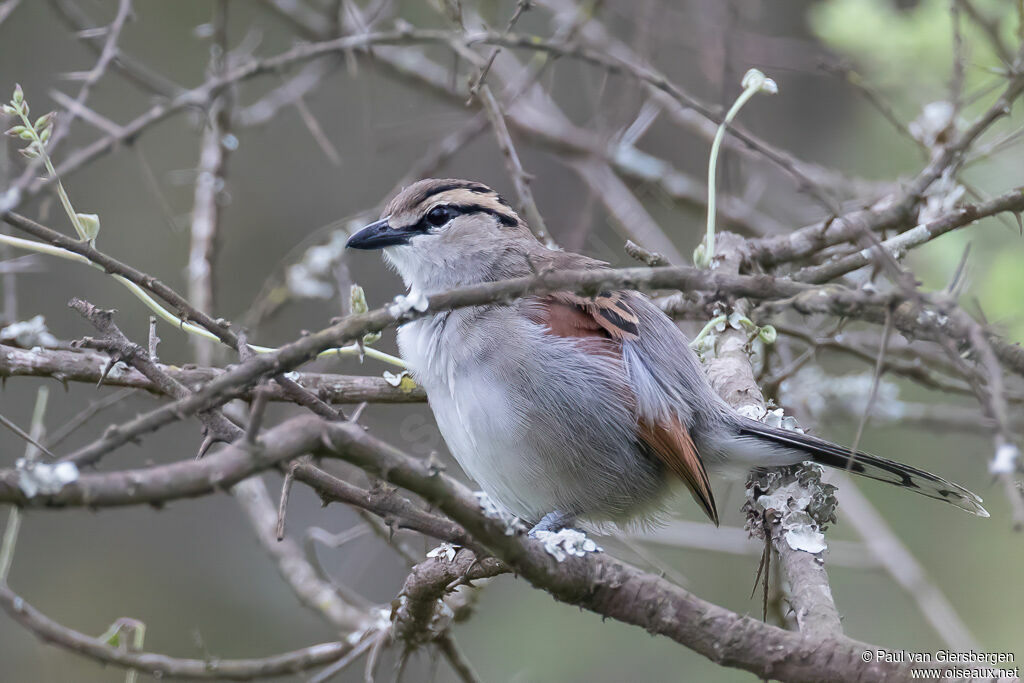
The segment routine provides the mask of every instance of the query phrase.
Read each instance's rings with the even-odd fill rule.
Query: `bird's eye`
[[[427,224],[433,227],[442,227],[458,213],[451,206],[434,206],[426,215],[425,220]]]

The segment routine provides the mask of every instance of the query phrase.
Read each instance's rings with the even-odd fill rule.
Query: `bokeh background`
[[[779,82],[779,95],[755,99],[740,117],[745,127],[799,156],[867,179],[892,181],[921,167],[920,152],[826,65],[850,64],[888,100],[902,121],[914,120],[926,103],[947,97],[952,59],[949,3],[944,0],[847,0],[772,2],[760,0],[608,0],[595,11],[608,28],[679,83],[712,103],[730,104],[747,67],[758,66]],[[334,638],[327,626],[295,602],[231,497],[218,495],[153,509],[33,511],[26,515],[10,583],[43,612],[78,630],[99,635],[118,617],[131,616],[147,623],[146,649],[181,656],[255,657]],[[311,244],[326,244],[352,217],[375,207],[434,142],[468,123],[475,111],[406,83],[361,58],[332,71],[305,100],[340,158],[333,164],[292,106],[260,126],[234,128],[238,144],[228,163],[216,280],[216,316],[249,321],[263,294]],[[993,517],[985,521],[879,484],[861,487],[953,604],[985,651],[1009,651],[1024,660],[1024,537],[1011,531],[1005,499],[986,471],[991,439],[980,434],[884,424],[868,428],[861,446],[946,475],[985,496]],[[566,606],[506,575],[481,591],[477,615],[454,632],[485,681],[753,681],[740,671],[723,669],[671,642]],[[159,123],[134,141],[64,179],[78,210],[102,216],[101,248],[183,291],[200,117],[194,112]],[[1015,222],[990,219],[923,248],[909,261],[926,286],[944,287],[968,242],[972,245],[966,300],[975,297],[1011,339],[1024,339],[1024,247]],[[22,2],[0,27],[0,92],[20,81],[35,112],[50,109],[49,90],[77,91],[65,74],[89,69],[96,59],[45,1]],[[541,211],[558,243],[626,266],[621,231],[565,156],[516,137]],[[117,310],[121,329],[144,340],[149,313],[118,285],[91,268],[38,258],[31,272],[17,276],[17,318],[43,314],[56,337],[69,340],[92,332],[65,304],[74,295]],[[187,88],[202,82],[209,59],[212,2],[135,0],[135,18],[124,31],[121,48]],[[904,592],[881,571],[832,566],[832,587],[849,635],[896,648],[932,652],[944,646]],[[638,115],[645,98],[638,85],[569,59],[548,67],[540,81],[574,123],[610,141]],[[760,602],[749,598],[758,557],[645,544],[700,596],[741,613],[760,614]],[[13,681],[120,681],[124,674],[43,644],[5,617],[0,617],[0,680]],[[779,169],[726,154],[720,175],[724,194],[744,198],[782,226],[796,228],[822,215]],[[389,603],[401,586],[407,568],[388,546],[371,533],[337,550],[319,549],[324,568],[377,603]],[[0,413],[27,425],[38,386],[51,387],[46,423],[51,432],[109,390],[15,377],[0,391]],[[425,405],[368,407],[363,421],[371,430],[418,456],[435,449],[447,457]],[[230,41],[264,57],[296,43],[294,28],[260,2],[230,2]],[[334,298],[292,300],[261,320],[252,337],[263,344],[281,344],[343,312],[343,303]],[[660,117],[637,143],[697,179],[705,177],[709,143]],[[690,254],[702,237],[703,208],[673,202],[656,189],[631,180],[630,185],[682,254]],[[179,424],[103,460],[108,469],[191,458],[201,439],[194,423]],[[459,150],[437,173],[481,180],[513,196],[494,137],[486,130]],[[289,531],[315,526],[337,533],[360,522],[356,514],[337,505],[325,508],[303,486],[296,486],[288,514]],[[401,286],[372,253],[349,255],[332,275],[364,285],[371,305],[386,303]],[[121,123],[143,112],[152,101],[114,73],[98,84],[90,103],[98,113]],[[965,177],[992,195],[1022,183],[1024,159],[1013,146],[971,166]],[[995,62],[981,35],[967,24],[967,94],[988,93]],[[157,404],[156,399],[141,395],[119,403],[71,437],[68,449]],[[418,26],[446,26],[443,14],[424,2],[409,1],[388,10]],[[194,352],[184,335],[163,326],[162,361],[186,364]],[[741,525],[742,486],[718,482],[725,526]],[[1012,40],[1017,20],[1010,1],[975,2]],[[21,209],[58,228],[71,230],[53,197],[41,197]],[[451,671],[417,654],[405,680],[453,680]],[[829,377],[868,373],[870,366],[823,354],[818,365]],[[503,26],[516,3],[463,1],[495,26]],[[234,95],[243,107],[280,83],[283,74],[244,83]],[[387,366],[350,359],[319,363],[328,372],[380,374]],[[812,426],[840,443],[851,441],[857,424],[840,417]],[[68,2],[105,26],[117,4],[107,0]],[[523,16],[518,31],[550,36],[549,15],[541,7]],[[968,398],[929,393],[894,382],[917,401],[973,407]],[[0,434],[0,462],[11,467],[25,446],[6,432]],[[63,154],[102,135],[78,121]],[[832,539],[856,539],[841,511]],[[680,500],[679,517],[700,519],[692,503]],[[440,64],[452,64],[444,50],[427,50]],[[337,680],[361,680],[361,666]],[[6,178],[21,168],[9,154]],[[394,351],[393,330],[378,345]],[[266,475],[272,491],[278,491],[279,477]],[[970,101],[967,114],[988,103]],[[381,676],[391,676],[389,652]],[[316,9],[333,3],[305,0]],[[644,565],[624,547],[622,556]]]

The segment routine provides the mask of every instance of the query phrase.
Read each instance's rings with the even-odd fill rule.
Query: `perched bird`
[[[714,392],[684,334],[648,297],[636,291],[605,291],[592,298],[563,292],[430,314],[402,325],[397,332],[400,351],[414,379],[424,387],[439,428],[453,456],[490,497],[538,530],[557,531],[580,518],[594,522],[650,520],[661,511],[672,481],[681,479],[709,518],[717,524],[719,516],[707,470],[740,469],[786,465],[808,460],[897,485],[986,517],[980,498],[961,486],[914,467],[862,453],[802,433],[776,428],[739,415]],[[387,205],[382,218],[352,235],[346,246],[356,249],[380,249],[411,291],[427,295],[457,287],[530,275],[548,269],[603,269],[608,265],[582,255],[546,248],[500,195],[481,183],[451,179],[427,179],[405,188]]]

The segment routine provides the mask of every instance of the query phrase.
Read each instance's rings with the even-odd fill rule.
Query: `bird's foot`
[[[555,510],[545,515],[529,532],[529,536],[536,539],[538,532],[557,532],[572,525],[575,521],[575,515],[563,511]]]
[[[581,557],[590,552],[599,552],[603,550],[581,530],[570,528],[576,519],[574,514],[556,510],[545,515],[529,532],[530,537],[543,543],[545,551],[554,557],[559,562],[563,562],[569,555]]]

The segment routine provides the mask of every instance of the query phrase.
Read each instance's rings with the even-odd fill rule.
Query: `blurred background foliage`
[[[807,13],[809,28],[838,55],[850,61],[865,82],[882,94],[902,121],[913,121],[927,103],[946,98],[953,68],[952,49],[953,21],[949,2],[942,0],[899,2],[888,0],[833,0],[814,4]],[[987,319],[999,323],[1013,339],[1024,340],[1024,314],[1018,294],[1024,290],[1024,265],[1019,237],[1020,225],[1005,217],[989,219],[976,229],[954,233],[915,252],[910,261],[914,271],[930,289],[944,287],[969,243],[978,257],[973,259],[967,297],[982,302]],[[981,113],[990,101],[979,95],[1000,87],[1000,61],[983,29],[962,15],[961,24],[965,57],[964,90],[966,94],[963,116],[968,119]],[[972,164],[963,176],[977,187],[1001,190],[1018,183],[1020,166],[1019,147],[1010,147]],[[973,6],[992,20],[995,31],[1009,45],[1018,43],[1021,29],[1010,13],[1012,3],[1001,0],[975,2]],[[878,146],[858,144],[865,136],[843,137],[859,150],[852,159],[858,172],[878,178]],[[860,109],[861,125],[884,126],[888,125],[872,109]],[[1019,128],[1022,117],[1019,107],[1011,119],[1001,124],[995,138]],[[893,155],[912,165],[920,161],[904,137],[900,143],[911,153]]]
[[[896,102],[913,117],[920,105],[946,90],[951,75],[953,62],[951,58],[953,27],[950,3],[943,0],[921,0],[909,2],[886,0],[835,0],[815,4],[807,11],[810,30],[838,54],[851,59],[874,87],[886,89],[887,94],[903,94]],[[1001,64],[983,30],[968,20],[963,20],[961,32],[968,47],[970,67],[967,71],[966,88],[970,90],[983,86]],[[1009,3],[998,0],[984,0],[973,5],[988,17],[996,18],[1011,8]],[[1018,30],[1013,19],[1002,21],[997,20],[999,34],[1011,43]]]
[[[947,98],[952,59],[952,33],[947,0],[732,0],[608,0],[599,9],[607,27],[683,86],[716,103],[731,103],[744,70],[755,65],[779,81],[780,95],[755,99],[740,117],[744,126],[805,158],[872,179],[891,179],[921,167],[922,154],[826,65],[847,64],[885,97],[903,122],[917,118],[925,104]],[[81,631],[98,634],[121,615],[147,623],[146,649],[182,656],[252,657],[332,639],[329,629],[295,603],[230,498],[215,496],[154,509],[34,511],[26,517],[10,583],[44,612]],[[310,244],[325,244],[350,217],[377,205],[430,144],[468,122],[473,112],[402,82],[362,59],[329,75],[307,102],[341,159],[333,165],[291,107],[264,125],[234,130],[239,144],[229,163],[217,274],[217,316],[243,321],[271,277],[276,282]],[[985,650],[1024,653],[1024,595],[1020,579],[1024,541],[1009,531],[1006,503],[986,472],[988,437],[886,426],[868,429],[861,447],[937,471],[983,494],[994,517],[983,521],[881,485],[863,485],[866,494],[952,602]],[[485,681],[733,681],[753,678],[718,666],[664,639],[561,605],[509,576],[483,589],[477,614],[455,633]],[[64,181],[79,210],[101,214],[100,247],[183,291],[199,115],[176,116]],[[945,287],[969,242],[972,248],[964,304],[976,311],[974,300],[1014,339],[1024,339],[1024,246],[1013,218],[988,220],[940,239],[912,256],[910,264],[928,288]],[[76,40],[45,1],[24,2],[0,28],[0,91],[21,82],[36,111],[44,111],[50,88],[73,91],[61,74],[90,68],[96,57]],[[560,244],[627,266],[622,236],[565,158],[523,142],[520,150],[548,225]],[[211,2],[138,0],[120,46],[180,84],[198,84],[204,77],[210,46],[200,27],[210,22]],[[881,571],[832,567],[833,590],[849,635],[898,648],[932,652],[943,646],[904,592]],[[64,305],[73,294],[119,310],[118,323],[137,339],[144,339],[148,313],[116,284],[88,268],[43,260],[16,281],[20,317],[43,313],[55,335],[69,340],[92,332]],[[547,70],[541,81],[574,123],[610,139],[636,115],[644,98],[637,84],[564,59]],[[661,562],[684,575],[691,591],[734,610],[758,616],[761,603],[749,597],[758,558],[651,545]],[[111,681],[124,675],[40,643],[4,617],[0,621],[0,677],[5,681]],[[820,216],[820,208],[794,195],[791,181],[775,169],[726,154],[722,168],[722,191],[747,198],[784,226],[797,227]],[[390,602],[405,577],[405,566],[383,542],[369,534],[337,551],[319,549],[325,569],[375,602]],[[425,407],[370,406],[364,419],[370,429],[417,455],[444,449]],[[258,2],[234,0],[229,11],[231,43],[253,42],[257,55],[278,54],[296,41],[292,28]],[[254,331],[256,342],[281,344],[343,312],[337,299],[303,299],[281,308]],[[659,119],[638,144],[698,178],[705,173],[708,143]],[[110,469],[189,458],[201,440],[192,424],[177,426],[103,461]],[[692,252],[704,228],[700,207],[679,207],[654,189],[636,187],[644,204],[684,255]],[[966,118],[991,100],[996,61],[972,23],[964,20]],[[486,132],[462,148],[438,173],[482,180],[512,195],[493,137]],[[965,177],[987,197],[1020,184],[1024,171],[1020,147],[1011,144],[972,164]],[[324,510],[309,492],[297,486],[288,514],[289,530],[318,526],[337,532],[358,523],[358,516],[335,505]],[[150,101],[118,76],[107,76],[90,102],[101,115],[123,122],[146,110]],[[348,277],[365,285],[371,306],[388,302],[400,287],[375,257],[359,254],[342,263]],[[51,431],[108,391],[78,384],[52,393],[47,423]],[[0,412],[27,425],[38,380],[15,377],[0,392]],[[156,404],[150,396],[120,403],[75,436],[69,448]],[[1014,45],[1020,29],[1010,0],[975,2]],[[442,16],[426,2],[399,2],[396,14],[417,26],[445,26]],[[725,525],[741,525],[742,485],[718,483]],[[161,328],[163,362],[186,363],[192,355],[184,335]],[[405,680],[452,680],[451,672],[420,654]],[[67,228],[53,199],[40,198],[22,209],[59,228]],[[463,1],[501,27],[516,3]],[[348,359],[317,364],[330,372],[381,373],[386,367]],[[857,425],[838,418],[814,427],[836,441],[850,442]],[[106,0],[75,2],[101,25],[110,21],[116,3]],[[864,373],[870,368],[824,354],[820,365],[829,374]],[[548,16],[540,9],[527,13],[517,30],[549,36]],[[275,75],[242,86],[239,101],[251,102],[282,81]],[[1020,107],[984,139],[997,140],[1021,127]],[[20,455],[23,445],[4,432],[0,446],[5,467]],[[64,153],[101,135],[79,122]],[[903,388],[917,400],[970,405],[970,401]],[[830,538],[856,538],[842,519]],[[679,501],[680,516],[698,519],[692,504]],[[444,50],[426,51],[444,65],[451,62]],[[386,333],[379,347],[394,350],[394,334]],[[337,680],[362,680],[358,668]]]

